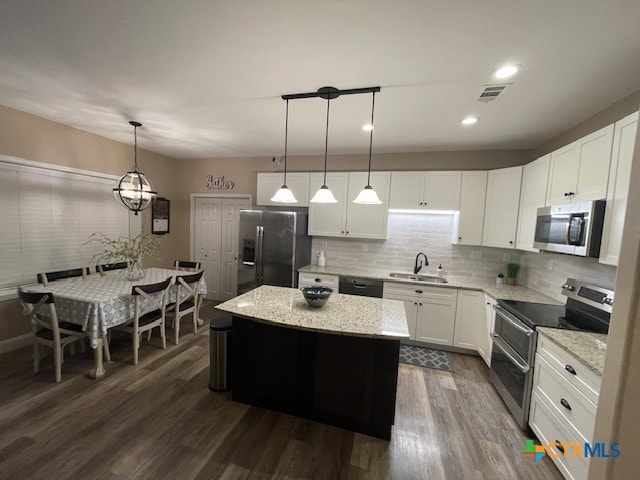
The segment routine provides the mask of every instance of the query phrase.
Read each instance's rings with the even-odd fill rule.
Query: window
[[[100,244],[85,244],[92,233],[101,232],[110,237],[136,235],[140,230],[140,217],[135,217],[114,199],[112,189],[117,179],[110,175],[64,168],[7,157],[0,156],[0,289],[13,288],[20,284],[35,283],[37,273],[94,265],[93,256],[104,249]]]

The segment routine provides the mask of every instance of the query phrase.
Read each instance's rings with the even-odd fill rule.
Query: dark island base
[[[233,400],[302,417],[380,438],[389,440],[394,419],[399,357],[399,340],[377,339],[318,333],[265,324],[233,316],[232,365],[234,378]]]

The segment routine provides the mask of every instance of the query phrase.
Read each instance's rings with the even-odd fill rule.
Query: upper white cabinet
[[[352,203],[358,194],[367,183],[367,172],[358,172],[356,173],[327,173],[327,185],[331,190],[338,202],[334,204],[319,204],[309,203],[309,235],[356,238],[385,239],[387,234],[387,225],[389,202],[390,172],[372,172],[370,183],[383,203],[379,205],[364,205]],[[309,190],[313,195],[323,184],[323,173],[318,173],[310,173]]]
[[[482,246],[509,248],[514,248],[515,244],[519,206],[520,189],[523,167],[519,166],[489,171],[488,175]]]
[[[391,177],[391,187],[389,208],[398,209],[451,210],[458,210],[460,206],[460,194],[462,171],[435,171],[433,172],[392,172]]]
[[[522,181],[520,195],[520,201],[516,242],[516,249],[538,252],[533,246],[537,214],[537,209],[545,206],[549,171],[550,155],[546,155],[528,164],[523,167]]]
[[[600,254],[600,263],[612,265],[617,265],[619,256],[627,201],[638,119],[638,111],[615,123],[613,146],[607,193],[605,216],[601,249]]]
[[[452,244],[469,245],[482,245],[482,238],[485,208],[485,201],[487,182],[487,171],[464,171],[462,174],[462,181],[460,198],[459,213],[455,215],[452,239]]]
[[[565,147],[552,152],[550,162],[549,185],[546,204],[549,206],[567,203],[581,202],[605,198],[607,191],[607,182],[611,157],[614,128],[612,124],[582,138]]]
[[[298,207],[307,207],[309,204],[309,173],[287,172],[287,185],[299,202],[294,204],[273,202],[270,200],[276,192],[283,184],[283,173],[257,173],[257,186],[256,205],[276,205]]]

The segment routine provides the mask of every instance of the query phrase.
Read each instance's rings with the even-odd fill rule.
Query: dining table
[[[129,322],[134,318],[135,298],[131,293],[134,286],[161,282],[171,277],[174,284],[176,276],[194,273],[194,270],[185,270],[158,268],[145,268],[143,278],[135,280],[128,280],[125,270],[112,271],[104,274],[88,275],[86,279],[78,278],[68,279],[52,282],[47,285],[36,285],[23,287],[23,290],[31,292],[48,292],[53,293],[58,319],[80,325],[87,332],[94,355],[94,366],[88,374],[93,379],[104,377],[103,352],[109,329]],[[195,312],[199,311],[203,296],[208,292],[204,274],[198,284],[198,299]],[[177,288],[173,285],[168,292],[167,304],[176,302]],[[203,321],[198,318],[198,324],[202,325]],[[144,307],[144,300],[140,305]]]

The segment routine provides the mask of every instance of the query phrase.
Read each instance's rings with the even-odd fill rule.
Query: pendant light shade
[[[121,177],[116,185],[113,189],[114,197],[127,208],[132,211],[137,215],[142,210],[151,206],[157,197],[157,193],[151,183],[138,168],[137,163],[137,128],[141,126],[141,123],[134,121],[129,122],[134,128],[134,168]]]
[[[329,116],[329,108],[331,96],[327,95],[326,125],[325,140],[324,169],[324,177],[323,184],[310,201],[312,203],[337,203],[337,201],[330,189],[326,186],[327,168],[328,146]]]
[[[278,189],[274,196],[271,199],[272,202],[279,203],[299,203],[293,194],[293,193],[288,187],[286,183],[287,171],[287,152],[288,130],[288,113],[289,101],[287,98],[286,103],[285,128],[284,162],[284,178],[282,187]]]
[[[368,173],[367,184],[352,203],[370,205],[380,205],[382,202],[375,191],[370,184],[372,154],[372,144],[374,120],[375,96],[375,90],[372,94],[372,101],[371,120],[370,125],[373,127],[369,130],[370,134],[369,151]]]

